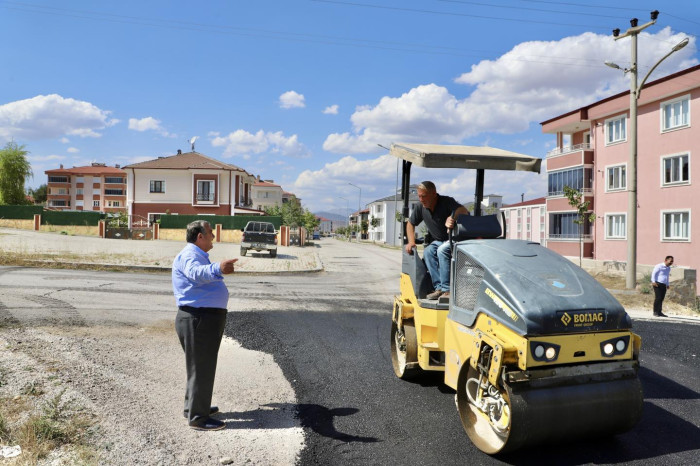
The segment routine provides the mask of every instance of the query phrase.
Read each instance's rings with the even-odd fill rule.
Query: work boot
[[[436,290],[427,295],[426,298],[430,300],[437,300],[443,293],[444,292],[440,290]]]

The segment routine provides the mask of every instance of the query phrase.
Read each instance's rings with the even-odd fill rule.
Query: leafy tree
[[[361,223],[361,228],[362,234],[367,234],[369,225],[369,223],[367,220],[363,220]]]
[[[320,220],[312,213],[307,209],[303,208],[300,202],[293,196],[290,201],[277,206],[272,206],[265,209],[265,211],[268,215],[281,217],[283,225],[286,225],[292,227],[304,227],[311,231],[312,231],[320,224]]]
[[[34,189],[29,189],[28,192],[34,199],[35,204],[42,204],[46,202],[47,198],[47,193],[48,191],[47,184],[41,184],[38,188]]]
[[[578,225],[580,249],[579,266],[582,266],[583,244],[583,234],[584,228],[587,223],[592,223],[596,217],[595,213],[589,212],[590,201],[583,201],[583,196],[582,192],[568,186],[564,186],[564,195],[567,197],[569,205],[577,209],[577,219],[573,222]]]
[[[27,204],[24,186],[26,179],[33,176],[30,164],[26,158],[28,151],[25,150],[25,146],[21,146],[10,140],[0,152],[0,204],[18,205]]]
[[[379,227],[379,219],[373,216],[372,215],[370,223],[373,228],[376,228],[378,225]]]

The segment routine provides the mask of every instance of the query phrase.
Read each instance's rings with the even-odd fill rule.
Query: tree
[[[271,206],[266,208],[265,211],[268,215],[281,217],[282,221],[282,224],[292,227],[302,227],[306,228],[310,231],[312,231],[320,224],[320,220],[312,213],[307,209],[303,208],[300,202],[293,196],[290,201],[277,206]]]
[[[33,176],[30,163],[26,159],[27,152],[24,145],[20,146],[15,141],[9,141],[0,152],[0,204],[18,205],[27,204],[24,186],[26,179]]]
[[[578,225],[579,241],[579,266],[582,266],[583,244],[583,234],[584,228],[587,223],[591,223],[595,220],[596,216],[593,212],[589,212],[590,201],[583,201],[583,196],[582,192],[568,186],[564,186],[564,194],[567,198],[570,205],[577,209],[577,219],[573,222]]]
[[[35,204],[42,204],[46,202],[47,198],[47,193],[48,189],[46,184],[41,184],[38,188],[34,189],[29,189],[28,192],[34,199]]]

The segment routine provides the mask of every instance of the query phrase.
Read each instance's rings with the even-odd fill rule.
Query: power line
[[[446,3],[464,4],[467,5],[483,6],[491,8],[502,8],[512,10],[520,10],[542,12],[560,14],[584,16],[601,17],[605,18],[624,19],[623,17],[618,16],[604,15],[592,13],[585,13],[568,11],[556,10],[537,8],[519,7],[511,5],[499,5],[491,3],[486,3],[461,0],[437,0],[435,1]]]
[[[542,24],[558,26],[578,27],[596,29],[609,29],[609,27],[597,25],[592,25],[576,24],[556,22],[503,17],[450,12],[422,9],[406,8],[355,2],[336,0],[309,0],[315,2],[349,6],[398,11],[448,16],[465,17],[494,20],[522,23]]]

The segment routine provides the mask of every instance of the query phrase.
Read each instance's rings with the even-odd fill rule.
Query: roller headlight
[[[530,343],[530,351],[533,358],[535,361],[550,362],[555,361],[558,357],[560,346],[555,344],[544,342],[538,342],[534,341]]]
[[[536,357],[537,358],[541,358],[544,356],[545,352],[545,350],[543,346],[542,345],[538,345],[535,349],[534,353]]]
[[[626,352],[629,346],[630,336],[626,335],[627,336],[618,337],[608,340],[601,342],[600,345],[601,355],[604,357],[610,357],[622,355]]]

